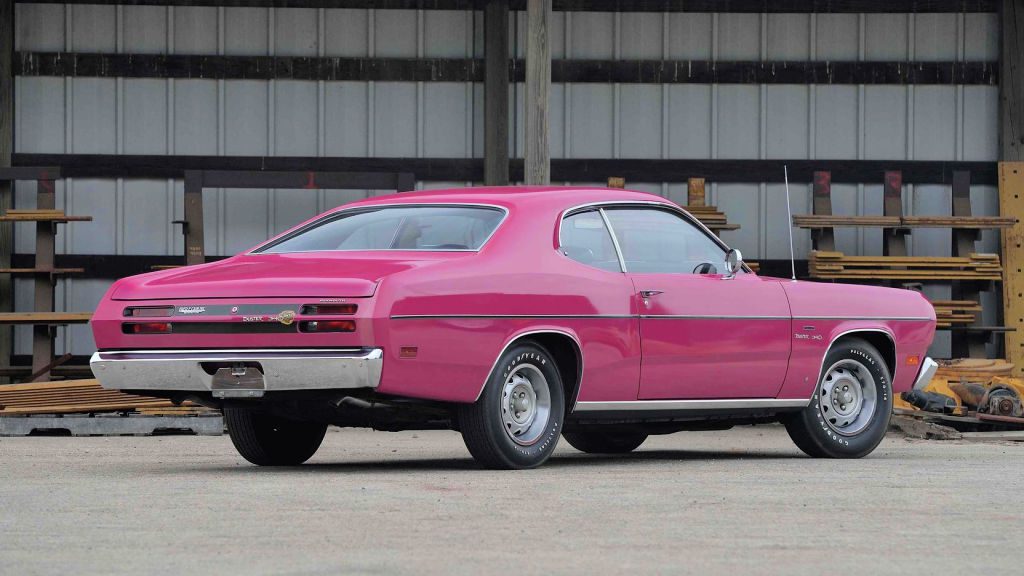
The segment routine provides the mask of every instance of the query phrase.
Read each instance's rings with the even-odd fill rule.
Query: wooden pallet
[[[172,409],[176,406],[166,399],[125,394],[116,390],[102,389],[97,380],[89,379],[8,385],[0,386],[0,415],[87,413],[134,411],[141,409]]]
[[[92,313],[86,312],[15,312],[13,313],[0,313],[0,325],[57,325],[80,324],[87,323],[91,319]]]
[[[971,300],[932,300],[931,302],[936,312],[937,328],[949,328],[955,325],[969,325],[974,323],[978,314],[982,312],[982,307],[978,302]]]
[[[811,277],[823,279],[926,280],[974,280],[997,281],[1002,279],[1002,268],[999,261],[999,256],[994,254],[972,254],[968,257],[921,257],[899,256],[846,256],[842,252],[828,251],[812,251],[809,260],[809,273]]]
[[[92,221],[92,216],[80,216],[68,215],[60,210],[51,209],[29,210],[12,210],[7,211],[4,215],[0,216],[0,222],[4,221],[15,222],[61,222],[84,221]]]
[[[847,216],[825,215],[794,215],[793,220],[794,226],[801,228],[816,229],[839,227],[921,228],[991,229],[1011,228],[1018,220],[1014,217],[996,216]]]

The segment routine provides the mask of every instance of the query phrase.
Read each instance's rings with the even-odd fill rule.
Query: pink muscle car
[[[575,448],[588,453],[628,452],[640,446],[648,435],[782,421],[801,450],[815,457],[860,457],[872,452],[886,433],[894,395],[930,378],[936,364],[924,356],[935,331],[934,309],[918,292],[762,278],[750,272],[740,257],[680,207],[658,196],[621,190],[547,187],[465,189],[392,195],[353,203],[318,216],[245,253],[215,263],[150,273],[117,281],[100,304],[92,322],[98,351],[90,363],[103,387],[222,407],[232,441],[243,457],[258,465],[296,465],[316,452],[329,424],[392,430],[447,428],[460,430],[473,457],[490,468],[529,468],[545,462],[562,436]]]

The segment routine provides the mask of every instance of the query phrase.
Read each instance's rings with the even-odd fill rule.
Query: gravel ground
[[[799,453],[779,426],[653,437],[638,452],[622,457],[583,456],[563,442],[548,465],[533,471],[499,472],[476,469],[456,432],[332,431],[310,464],[292,469],[258,469],[236,455],[227,437],[0,438],[0,573],[327,574],[349,573],[468,574],[668,573],[728,574],[1019,573],[1024,511],[1018,500],[1024,480],[1024,444],[913,441],[891,435],[871,457],[853,461],[812,460]]]

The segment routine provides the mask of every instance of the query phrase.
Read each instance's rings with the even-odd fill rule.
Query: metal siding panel
[[[108,154],[116,152],[116,79],[76,78],[72,81],[73,100],[71,113],[72,135],[72,151],[79,154],[86,153]]]
[[[111,180],[74,179],[67,195],[71,200],[65,208],[72,214],[92,216],[93,220],[88,222],[73,222],[63,226],[68,237],[65,247],[65,252],[75,254],[116,254],[116,237],[118,226],[118,203],[116,182]]]
[[[951,186],[939,185],[914,185],[911,197],[911,205],[908,213],[914,215],[930,215],[951,216],[952,196]],[[914,256],[952,256],[952,235],[950,229],[928,228],[914,230],[910,237],[911,241],[907,250]]]
[[[808,158],[808,88],[804,86],[790,85],[766,86],[766,158],[799,159]]]
[[[957,59],[958,38],[957,29],[958,14],[942,13],[920,13],[914,15],[914,59],[918,61],[948,61]]]
[[[108,290],[113,281],[105,279],[76,279],[62,281],[64,295],[62,299],[66,304],[63,308],[69,311],[94,310]],[[57,354],[70,353],[76,355],[88,355],[96,350],[90,325],[72,325],[61,331],[66,336],[58,341]]]
[[[174,7],[174,53],[179,54],[216,54],[218,50],[218,9],[213,7],[182,7]]]
[[[712,87],[708,85],[673,85],[668,88],[669,97],[668,138],[669,143],[668,158],[711,158],[712,126]]]
[[[946,86],[915,86],[914,91],[914,160],[945,160],[954,159],[956,152],[957,121],[956,87]]]
[[[621,59],[645,59],[660,60],[663,55],[663,49],[664,15],[659,13],[624,13],[620,15],[621,23],[619,34],[621,41]]]
[[[269,11],[265,8],[224,8],[224,55],[269,55]]]
[[[317,9],[295,8],[274,10],[274,54],[278,56],[317,56],[319,31]]]
[[[424,156],[429,157],[466,157],[470,144],[467,140],[466,111],[470,104],[467,100],[467,91],[464,84],[456,83],[426,83],[423,88],[424,132],[423,136],[424,146]]]
[[[624,158],[660,158],[662,154],[662,128],[664,121],[662,117],[662,87],[658,85],[642,85],[621,85],[620,90],[619,122],[620,126],[620,156]]]
[[[116,6],[76,4],[68,6],[71,11],[71,43],[70,50],[80,52],[115,52],[116,46],[117,32],[115,28],[116,16]]]
[[[223,213],[218,221],[222,227],[223,248],[217,252],[222,255],[233,255],[246,250],[268,238],[270,209],[269,192],[264,189],[232,188],[223,190]]]
[[[65,6],[60,4],[27,4],[15,3],[15,50],[24,51],[35,51],[54,52],[66,50],[64,23]],[[58,22],[62,25],[53,25]]]
[[[317,190],[299,189],[276,190],[270,207],[273,211],[273,228],[270,232],[271,236],[285,231],[302,222],[317,215],[320,211],[318,205],[318,194]],[[261,241],[259,238],[253,245]]]
[[[364,57],[369,55],[369,23],[368,11],[360,9],[326,9],[325,14],[325,55],[330,56],[341,56]]]
[[[815,144],[814,157],[832,159],[856,159],[858,147],[858,86],[823,86],[819,85],[814,88],[815,100],[814,116]]]
[[[672,13],[668,15],[669,21],[668,57],[674,59],[711,59],[713,51],[713,15],[709,13]]]
[[[995,13],[969,13],[964,15],[964,35],[966,39],[964,53],[964,59],[970,61],[997,61],[999,57],[999,16]]]
[[[760,87],[741,85],[720,85],[718,89],[717,116],[718,158],[757,158],[759,153],[760,137]]]
[[[807,60],[810,56],[810,14],[780,13],[780,14],[767,14],[767,60]]]
[[[742,225],[739,230],[723,231],[720,236],[729,246],[736,247],[742,251],[746,258],[753,260],[764,257],[763,248],[760,244],[759,206],[760,186],[756,184],[732,184],[718,183],[717,188],[717,195],[713,202],[721,210],[727,214],[729,222]]]
[[[859,14],[815,14],[816,27],[815,40],[815,51],[817,59],[831,61],[853,61],[858,59],[859,43]]]
[[[34,289],[32,279],[15,277],[13,281],[14,289],[14,310],[21,311],[33,311]],[[31,354],[32,348],[32,326],[20,325],[13,328],[14,354]]]
[[[613,156],[613,131],[614,89],[613,85],[587,84],[573,84],[571,88],[570,106],[571,124],[571,157],[580,158],[609,158]]]
[[[123,152],[129,154],[167,154],[167,80],[131,79],[124,81],[123,116]]]
[[[175,152],[179,154],[196,154],[215,155],[217,151],[218,127],[218,82],[214,80],[174,80],[174,142]]]
[[[565,139],[565,96],[566,84],[552,84],[549,99],[549,151],[552,158],[566,158]],[[481,122],[487,121],[483,116],[483,97],[481,92],[480,108]],[[479,143],[480,150],[477,156],[482,158],[482,141],[483,137],[481,132]],[[514,136],[516,132],[510,129],[510,137]]]
[[[997,136],[999,129],[999,103],[998,88],[986,86],[964,86],[963,91],[963,160],[996,161],[999,156],[999,144]]]
[[[65,149],[65,79],[49,77],[17,77],[15,91],[15,151],[25,153],[62,153]]]
[[[317,116],[318,112],[318,84],[314,81],[293,81],[282,80],[274,82],[273,88],[275,93],[274,104],[275,121],[274,126],[274,141],[273,154],[281,156],[316,156],[319,125]]]
[[[126,254],[151,255],[168,255],[173,253],[168,243],[168,235],[167,231],[171,221],[175,219],[173,214],[168,211],[168,195],[167,182],[163,180],[142,180],[130,179],[123,182],[123,215],[120,232],[123,239],[123,248],[120,252]]]
[[[373,129],[375,146],[370,155],[389,157],[416,157],[417,111],[417,91],[415,83],[396,83],[376,83],[374,89],[375,96]]]
[[[882,180],[884,176],[879,174],[878,184],[866,184],[860,187],[861,191],[857,193],[859,202],[863,208],[858,215],[884,215],[884,201]],[[873,228],[865,228],[860,231],[860,247],[856,254],[883,254],[883,237],[881,229]]]
[[[267,140],[268,130],[268,120],[267,116],[268,104],[267,81],[228,81],[224,83],[225,97],[224,123],[225,135],[225,155],[264,155],[269,153]]]
[[[787,215],[784,184],[766,184],[765,216],[767,245],[761,252],[763,258],[774,259],[786,259],[790,258],[789,245],[789,219]],[[811,185],[791,183],[789,195],[793,214],[809,214],[811,210]],[[811,245],[810,230],[792,227],[794,251],[796,259],[807,259]],[[737,246],[745,254],[744,248]],[[729,222],[733,222],[730,214]]]
[[[571,15],[571,46],[566,57],[580,59],[610,59],[615,57],[614,51],[615,39],[615,18],[613,13],[601,12],[578,12]]]
[[[467,24],[467,16],[465,12],[457,11],[425,10],[423,14],[424,26],[423,48],[425,57],[463,58],[472,56],[471,50],[466,49],[472,46],[471,40],[473,32]]]
[[[845,216],[860,215],[858,210],[859,198],[857,185],[833,183],[831,187],[833,214]],[[860,254],[857,229],[853,228],[835,228],[835,249],[846,254]]]
[[[156,6],[123,6],[123,45],[121,51],[127,53],[167,53],[167,8]]]
[[[718,17],[718,60],[761,60],[761,14],[737,13],[720,13]]]
[[[413,10],[388,10],[376,12],[373,17],[375,53],[376,57],[416,57],[418,40],[417,19],[417,12]]]
[[[368,113],[367,84],[362,82],[339,82],[326,84],[324,89],[325,115],[322,128],[325,133],[325,154],[329,156],[368,156],[367,121]]]
[[[907,38],[908,16],[904,14],[865,14],[864,47],[864,60],[904,60],[908,58],[907,47],[908,43]]]
[[[994,186],[977,186],[971,186],[972,213],[976,215],[989,216],[999,215],[999,203],[998,188]],[[977,245],[978,251],[982,253],[992,253],[999,254],[1001,250],[999,232],[995,230],[982,230],[981,238]],[[993,306],[1000,307],[1001,303],[997,302]]]
[[[906,116],[907,88],[902,86],[865,86],[864,123],[865,138],[864,155],[865,159],[906,159],[906,135],[907,131]]]

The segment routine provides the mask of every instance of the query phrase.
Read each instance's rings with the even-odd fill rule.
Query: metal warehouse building
[[[75,3],[0,0],[0,98],[9,117],[0,113],[0,166],[55,168],[55,208],[92,219],[58,226],[55,265],[85,272],[55,276],[55,310],[90,312],[115,278],[184,262],[185,171],[205,170],[214,177],[202,183],[202,256],[229,256],[339,203],[405,188],[433,188],[524,181],[524,155],[533,136],[526,117],[544,109],[527,89],[528,2],[517,0],[152,0]],[[960,174],[973,216],[1000,214],[997,161],[1020,160],[1020,90],[1018,32],[1024,8],[1013,0],[760,0],[554,0],[552,12],[541,15],[549,35],[551,86],[546,104],[551,182],[606,186],[608,177],[623,177],[628,188],[654,192],[686,205],[690,178],[705,179],[707,200],[740,227],[720,235],[767,271],[789,272],[783,165],[789,168],[794,214],[811,214],[815,172],[828,173],[833,212],[838,215],[882,215],[886,172],[898,171],[903,215],[954,215],[954,174]],[[12,241],[0,237],[0,267],[37,269],[35,223],[14,223]],[[835,249],[849,256],[886,253],[883,230],[852,226],[835,230]],[[925,228],[906,236],[907,255],[954,256],[957,238],[951,228]],[[57,355],[70,353],[79,365],[95,349],[87,324],[55,327]],[[13,311],[34,311],[34,277],[30,274],[1,279],[2,305]],[[17,180],[3,207],[35,208],[40,176]],[[984,289],[979,326],[1003,325],[1000,286]],[[15,326],[12,365],[31,365],[33,327]],[[307,172],[394,174],[378,190]],[[228,170],[258,171],[282,180],[242,179],[227,189],[214,173]],[[809,229],[796,229],[797,268],[805,275],[813,238]],[[954,284],[924,282],[924,292],[935,300],[956,298]],[[1000,254],[999,230],[983,230],[976,251]],[[953,355],[950,332],[943,331],[933,347],[937,356]],[[994,334],[986,353],[1002,356],[1002,337]]]

